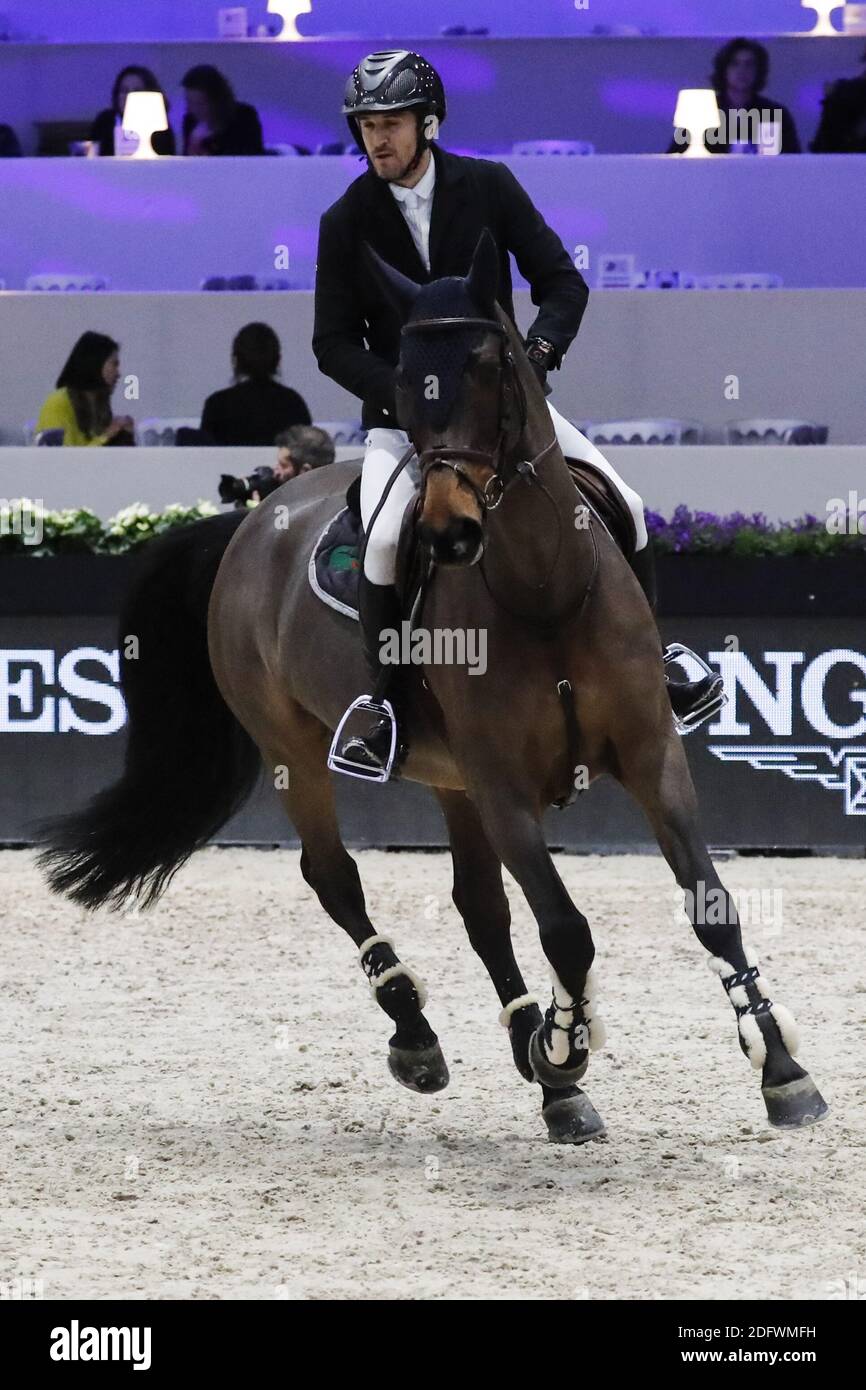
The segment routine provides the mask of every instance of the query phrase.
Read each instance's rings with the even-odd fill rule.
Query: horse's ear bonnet
[[[404,409],[408,407],[415,419],[427,421],[436,431],[444,429],[453,412],[471,352],[482,341],[484,329],[456,326],[443,330],[405,334],[402,341],[400,387]],[[424,286],[414,286],[416,293],[408,304],[407,322],[446,317],[496,319],[495,303],[498,280],[498,256],[492,235],[485,229],[477,245],[467,277],[446,277]],[[405,284],[415,284],[400,275],[402,293],[406,302]]]

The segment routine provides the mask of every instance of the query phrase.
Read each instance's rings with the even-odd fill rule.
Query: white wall
[[[574,420],[658,416],[694,419],[718,426],[729,420],[762,416],[812,419],[829,424],[831,443],[866,443],[866,394],[863,389],[863,364],[866,360],[866,291],[767,291],[763,292],[613,291],[592,293],[584,323],[561,372],[552,374],[553,401],[561,412]],[[243,323],[258,319],[269,321],[282,339],[284,359],[283,380],[302,392],[315,419],[358,419],[360,403],[319,373],[311,351],[312,294],[42,295],[0,294],[0,444],[22,441],[22,423],[35,417],[75,340],[86,329],[102,330],[122,343],[121,370],[138,378],[139,400],[125,400],[119,387],[115,407],[137,418],[197,416],[207,394],[228,384],[230,342]],[[525,331],[535,311],[525,290],[516,296],[518,320]],[[736,376],[740,400],[725,399],[726,378]]]

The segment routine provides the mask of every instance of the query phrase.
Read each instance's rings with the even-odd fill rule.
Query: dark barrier
[[[661,590],[667,611],[715,611],[717,616],[666,618],[660,623],[665,639],[688,643],[723,673],[731,700],[718,719],[685,740],[709,842],[717,847],[863,850],[866,845],[866,623],[856,610],[863,605],[862,562],[854,575],[832,561],[746,561],[747,573],[718,561],[672,558],[661,565]],[[28,842],[40,817],[77,806],[118,774],[123,754],[125,710],[120,690],[114,612],[129,570],[126,561],[82,559],[26,559],[0,564],[0,843]],[[435,800],[427,790],[407,783],[380,787],[338,778],[343,827],[349,844],[374,846],[445,844],[444,826]],[[652,843],[642,813],[615,784],[602,778],[566,812],[549,812],[549,843],[577,850],[626,850]],[[219,843],[296,843],[272,790],[264,785],[251,803],[220,833]],[[726,588],[739,595],[736,602],[771,611],[747,616],[718,615]],[[809,616],[774,616],[790,609],[792,591]],[[24,575],[30,580],[27,599],[16,586]],[[90,613],[75,612],[87,592]]]

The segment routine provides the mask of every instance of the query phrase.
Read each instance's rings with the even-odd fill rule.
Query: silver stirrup
[[[715,695],[708,694],[690,713],[681,717],[673,713],[674,730],[681,736],[689,734],[724,707],[728,702],[727,692],[723,689]],[[718,675],[699,655],[682,643],[672,643],[665,647],[663,654],[664,665],[679,661],[681,656],[686,655],[700,666],[704,674],[714,677]]]
[[[362,695],[353,701],[341,719],[334,736],[327,759],[328,770],[379,783],[387,782],[390,778],[396,754],[397,742],[397,729],[395,713],[391,704],[387,699],[377,703],[370,695]],[[373,714],[382,719],[387,719],[390,724],[390,750],[384,767],[380,769],[362,767],[339,753],[344,729],[353,714],[359,710]]]

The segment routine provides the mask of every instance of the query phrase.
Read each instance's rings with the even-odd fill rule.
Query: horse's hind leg
[[[652,825],[662,851],[685,894],[686,910],[698,939],[711,956],[711,967],[719,976],[737,1015],[740,1046],[754,1068],[762,1070],[762,1092],[771,1124],[781,1127],[796,1127],[815,1122],[827,1114],[827,1106],[808,1073],[791,1058],[797,1044],[796,1024],[786,1009],[773,1003],[753,952],[743,946],[736,904],[719,879],[699,829],[697,800],[681,740],[672,730],[667,737],[649,739],[644,728],[639,737],[621,739],[617,744],[620,780],[641,804]]]
[[[510,932],[511,914],[502,879],[502,866],[486,835],[475,805],[463,791],[436,789],[448,828],[454,870],[453,900],[465,924],[469,941],[487,970],[502,1005],[500,1021],[508,1030],[516,1068],[529,1083],[536,1080],[528,1057],[532,1037],[544,1024],[536,997],[529,995],[514,955]],[[580,1109],[580,1091],[573,1085],[555,1089],[542,1085],[543,1105],[552,1139],[574,1142],[574,1109]]]
[[[340,835],[333,792],[325,762],[331,734],[321,723],[295,705],[290,718],[279,721],[281,750],[272,747],[267,757],[274,767],[286,766],[288,786],[280,792],[282,802],[302,841],[301,871],[325,910],[347,933],[359,949],[359,959],[377,1003],[395,1023],[395,1032],[389,1042],[389,1068],[399,1083],[424,1094],[445,1088],[449,1074],[436,1036],[423,1015],[425,992],[422,983],[400,961],[389,939],[377,933],[367,914],[364,895],[356,863],[345,848]]]

